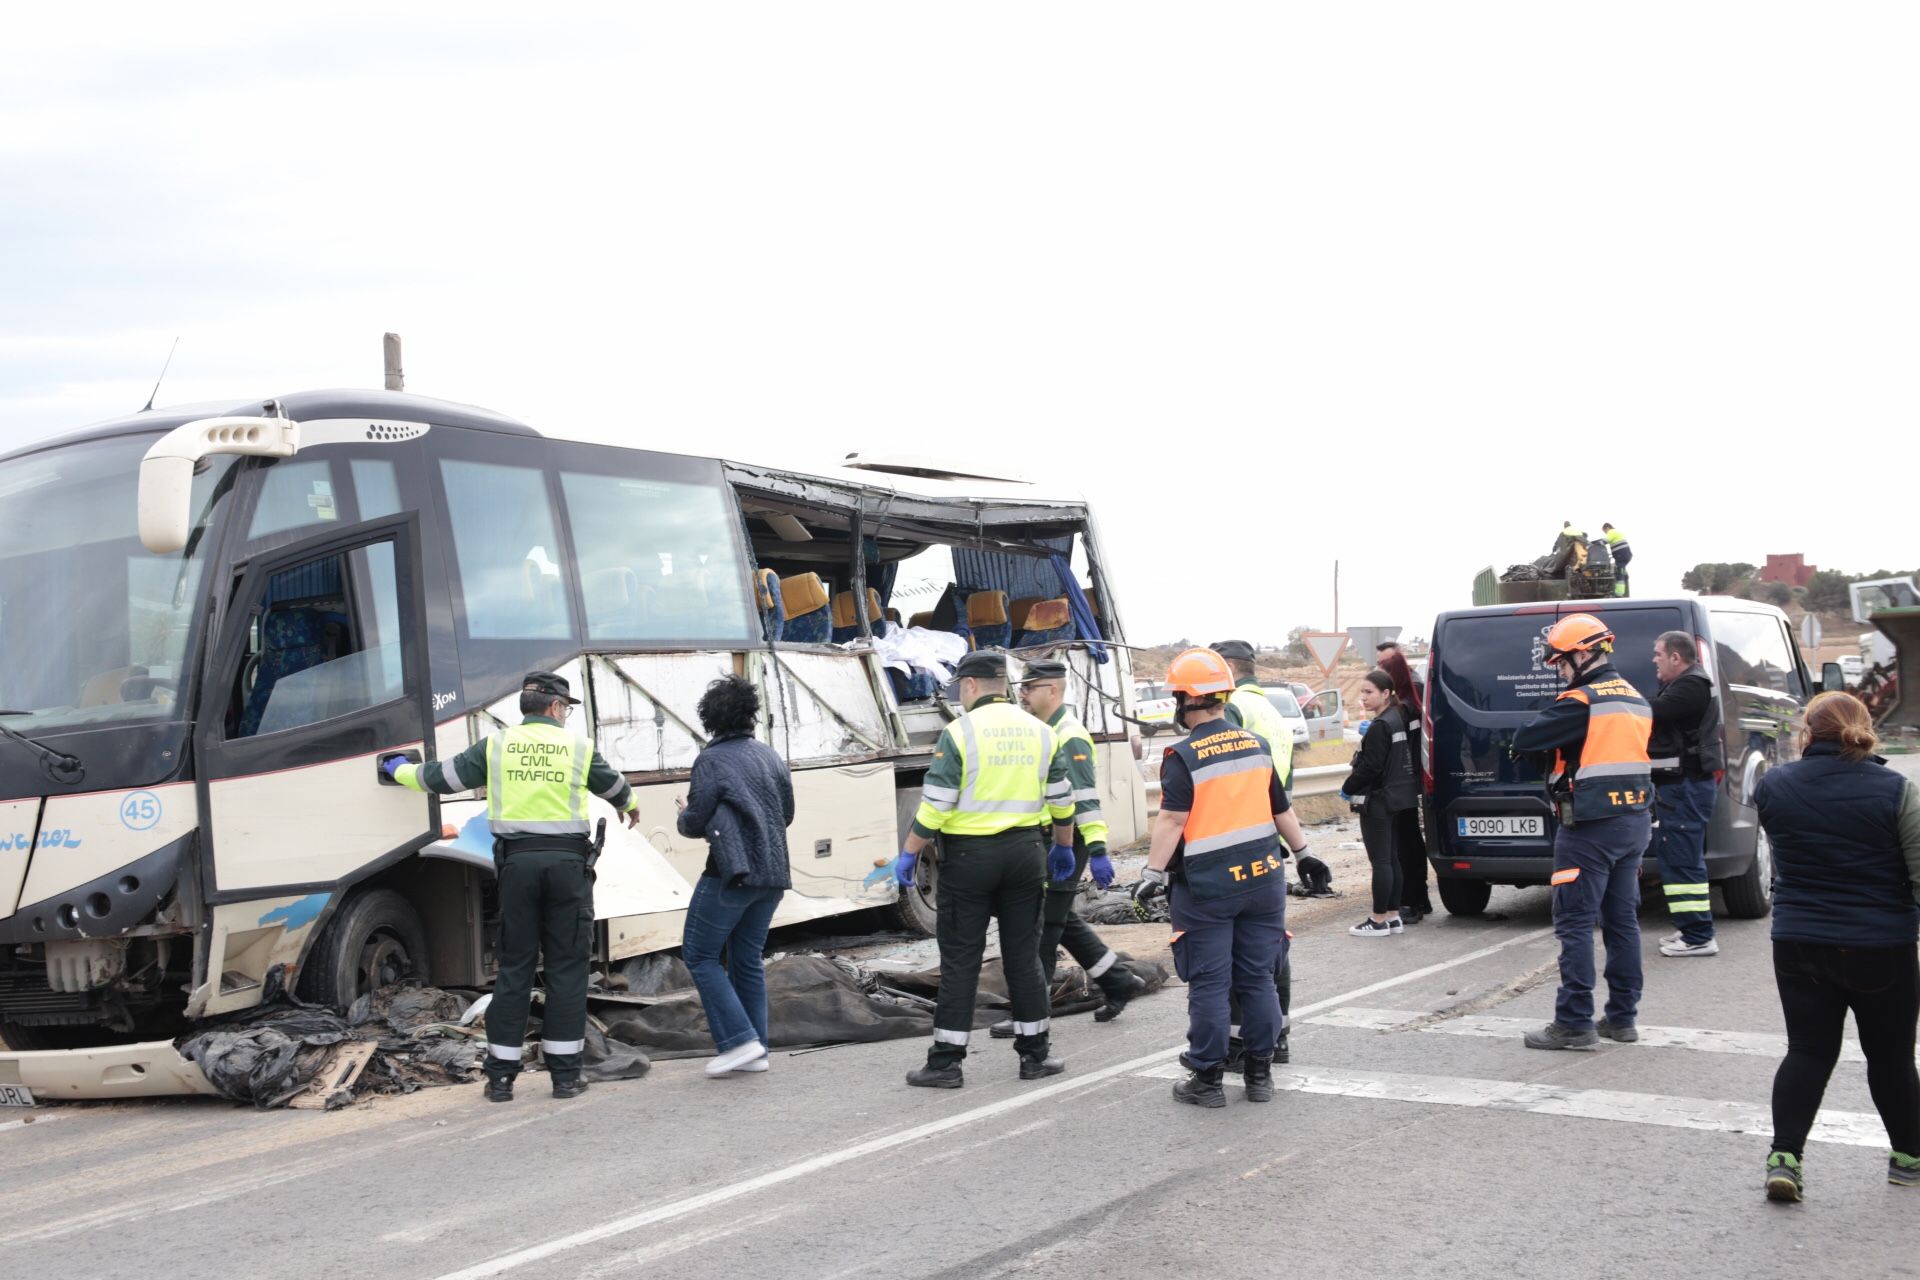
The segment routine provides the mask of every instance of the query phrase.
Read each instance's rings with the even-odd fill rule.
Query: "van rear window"
[[[1449,619],[1436,639],[1442,687],[1461,705],[1488,712],[1531,712],[1547,705],[1562,689],[1557,675],[1541,661],[1544,638],[1559,617],[1553,614],[1533,613]],[[1665,631],[1683,629],[1682,611],[1671,607],[1611,609],[1600,614],[1617,635],[1614,664],[1626,679],[1648,697],[1658,688],[1651,657],[1654,640]]]

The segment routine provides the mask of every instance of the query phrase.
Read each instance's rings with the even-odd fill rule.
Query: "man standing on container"
[[[1056,751],[1053,730],[1009,701],[1006,654],[988,649],[966,654],[954,669],[965,714],[942,731],[922,787],[922,800],[895,866],[895,877],[904,888],[913,885],[920,855],[939,838],[937,935],[941,969],[932,1042],[925,1066],[907,1074],[909,1086],[959,1089],[974,1018],[978,979],[990,920],[998,917],[1003,969],[1012,1006],[1014,1039],[1021,1080],[1039,1079],[1064,1071],[1064,1062],[1050,1056],[1050,999],[1039,951],[1042,897],[1047,879],[1066,880],[1075,868],[1073,805],[1065,755]],[[1042,829],[1052,820],[1052,847],[1047,849]]]
[[[509,1102],[520,1068],[536,963],[544,955],[546,982],[540,1046],[556,1098],[575,1098],[589,1087],[582,1076],[589,963],[593,939],[588,806],[588,793],[602,797],[623,815],[629,827],[638,826],[638,801],[629,782],[597,753],[588,738],[569,732],[564,724],[576,704],[567,681],[555,672],[535,671],[524,676],[519,699],[523,723],[484,738],[450,760],[413,764],[396,754],[382,758],[381,770],[403,787],[445,795],[486,786],[500,911],[498,975],[486,1017],[488,1042],[486,1099]]]
[[[1554,928],[1561,945],[1560,982],[1553,1021],[1524,1037],[1527,1047],[1546,1050],[1597,1048],[1600,1035],[1623,1043],[1639,1039],[1636,1023],[1643,980],[1637,912],[1639,866],[1650,837],[1652,780],[1648,750],[1653,718],[1648,703],[1610,664],[1615,636],[1595,615],[1580,613],[1560,619],[1547,634],[1543,658],[1568,684],[1551,706],[1514,734],[1513,751],[1553,753],[1548,783],[1558,821],[1552,875]],[[1593,1020],[1594,955],[1592,930],[1598,919],[1606,943],[1607,1008],[1598,1025]]]

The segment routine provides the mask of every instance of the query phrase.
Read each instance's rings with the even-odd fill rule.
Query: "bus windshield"
[[[145,550],[136,534],[139,463],[157,434],[85,442],[0,463],[0,654],[0,707],[7,727],[24,732],[180,714],[178,696],[200,584],[207,523],[233,459],[219,456],[200,463],[193,484],[193,531],[183,551],[159,556]]]

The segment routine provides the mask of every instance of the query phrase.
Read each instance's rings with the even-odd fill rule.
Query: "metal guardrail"
[[[1290,795],[1295,799],[1326,794],[1338,794],[1350,773],[1350,766],[1345,763],[1302,767],[1295,770]],[[1155,777],[1145,780],[1149,817],[1158,812],[1159,780]]]

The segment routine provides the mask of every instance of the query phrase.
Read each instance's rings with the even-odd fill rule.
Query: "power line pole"
[[[384,373],[384,385],[386,390],[396,392],[404,390],[404,375],[401,360],[401,340],[400,335],[388,331],[383,337]]]
[[[1339,562],[1336,558],[1334,562],[1333,585],[1333,631],[1340,632],[1339,611]]]

